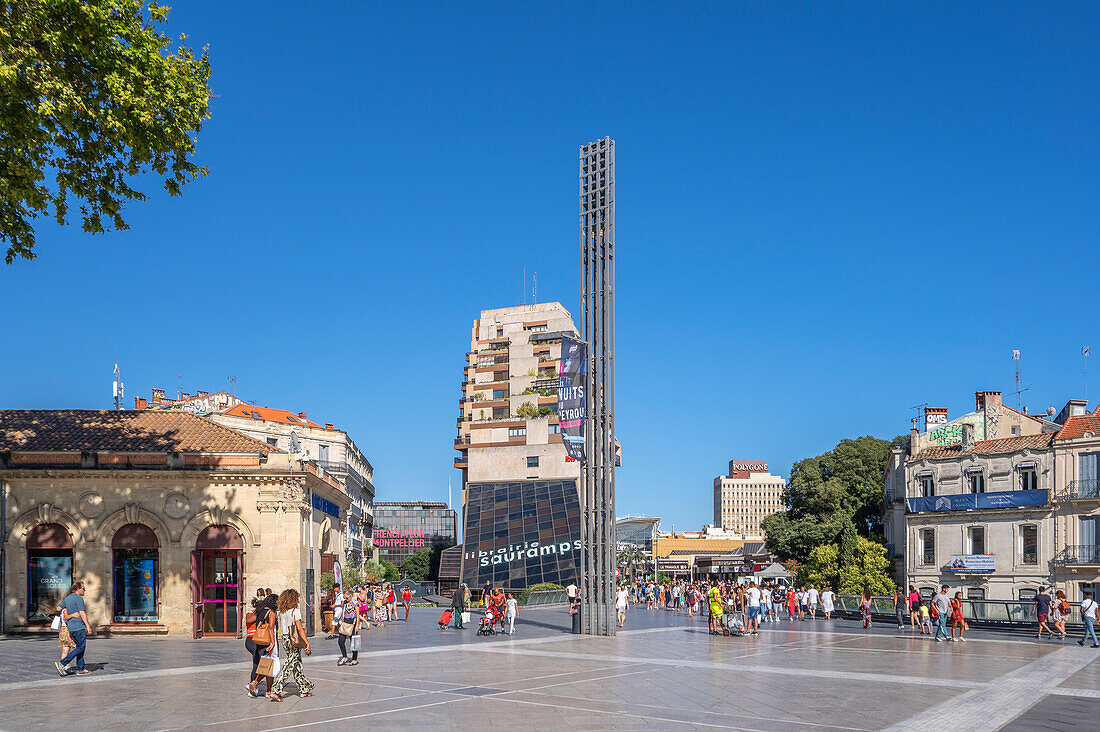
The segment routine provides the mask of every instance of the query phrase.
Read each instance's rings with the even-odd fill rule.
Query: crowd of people
[[[507,593],[501,588],[493,588],[488,582],[483,590],[479,603],[483,611],[479,623],[479,630],[495,632],[498,625],[501,633],[511,635],[515,633],[515,622],[518,615],[518,602],[512,593]],[[452,601],[450,606],[451,620],[455,629],[465,629],[463,614],[469,614],[469,610],[472,606],[472,592],[466,583],[461,583],[452,596]]]

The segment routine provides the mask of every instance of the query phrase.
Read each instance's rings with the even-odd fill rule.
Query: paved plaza
[[[553,729],[690,729],[807,730],[1088,729],[1100,716],[1100,652],[1069,641],[1037,642],[1025,633],[972,632],[966,644],[933,643],[885,624],[868,631],[848,620],[768,624],[757,638],[709,636],[705,621],[663,611],[631,610],[626,631],[611,639],[568,635],[568,615],[562,607],[524,611],[514,636],[477,637],[475,629],[438,631],[435,610],[417,608],[411,621],[368,632],[358,666],[337,668],[337,644],[315,636],[305,674],[317,684],[314,697],[301,699],[292,684],[282,705],[245,695],[249,663],[240,640],[154,638],[92,639],[86,656],[92,675],[60,679],[52,667],[57,648],[54,639],[6,638],[0,640],[0,729],[66,729],[169,730],[176,729],[273,730],[319,728],[335,723],[346,729],[367,727]]]

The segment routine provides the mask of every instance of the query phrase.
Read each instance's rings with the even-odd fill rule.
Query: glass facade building
[[[379,502],[374,504],[374,525],[372,535],[372,543],[379,551],[380,558],[391,562],[398,567],[415,552],[426,547],[439,546],[445,548],[457,545],[457,513],[442,502]]]
[[[628,517],[620,519],[616,522],[616,543],[617,549],[629,545],[637,548],[652,558],[660,519],[648,517]]]
[[[551,582],[564,586],[578,581],[580,557],[580,509],[576,480],[568,479],[473,483],[468,484],[466,492],[464,546],[462,565],[462,579],[470,588],[481,588],[487,580],[495,587],[525,588],[538,583]]]

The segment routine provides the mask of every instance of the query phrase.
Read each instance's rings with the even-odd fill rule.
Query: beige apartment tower
[[[761,523],[764,518],[785,509],[783,502],[783,493],[786,483],[784,478],[770,474],[767,463],[759,460],[730,460],[728,474],[714,478],[714,524],[720,528],[742,534],[747,538],[763,538]]]

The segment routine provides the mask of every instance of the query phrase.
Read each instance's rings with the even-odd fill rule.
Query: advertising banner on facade
[[[981,493],[973,494],[971,493],[911,498],[907,499],[909,512],[954,511],[999,508],[1009,508],[1046,505],[1049,499],[1048,490],[1024,490]]]
[[[121,574],[122,588],[121,606],[117,602],[115,621],[119,622],[130,621],[139,621],[148,622],[157,620],[157,602],[155,586],[156,564],[155,559],[135,557],[121,559],[116,578]]]
[[[561,357],[559,373],[558,402],[559,428],[568,457],[583,462],[585,459],[585,443],[584,422],[586,398],[585,389],[585,381],[587,374],[587,344],[564,337],[561,341]]]
[[[950,566],[951,573],[993,573],[995,570],[995,555],[983,554],[972,554],[970,555],[952,555]]]

